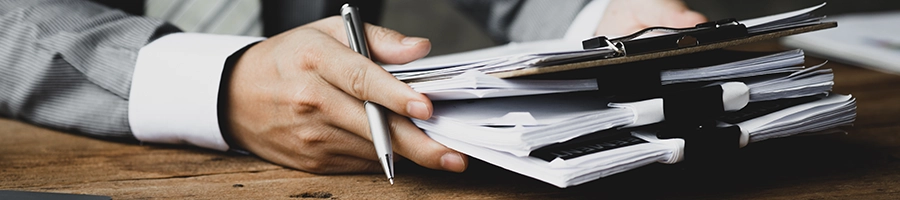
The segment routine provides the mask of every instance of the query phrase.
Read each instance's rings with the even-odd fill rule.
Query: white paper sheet
[[[802,48],[815,55],[852,64],[887,73],[900,74],[900,27],[898,23],[900,19],[900,11],[879,13],[858,13],[832,17],[828,19],[838,22],[839,27],[831,29],[787,37],[781,41],[787,46]]]

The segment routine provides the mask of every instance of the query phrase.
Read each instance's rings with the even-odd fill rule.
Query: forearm
[[[128,95],[137,52],[153,37],[177,30],[158,20],[133,16],[86,1],[44,0],[0,0],[0,24],[4,24],[4,30],[0,35],[0,44],[4,45],[0,52],[0,115],[60,130],[85,134],[92,136],[133,140],[127,118]]]

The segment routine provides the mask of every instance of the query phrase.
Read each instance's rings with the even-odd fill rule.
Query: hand
[[[671,27],[676,28],[691,27],[708,20],[701,14],[691,10],[680,0],[610,0],[603,17],[599,23],[595,35],[604,35],[610,38],[627,35],[648,27],[659,26]]]
[[[229,126],[238,145],[271,162],[297,169],[315,173],[382,172],[368,130],[368,125],[362,100],[371,100],[395,112],[390,118],[393,148],[395,152],[425,167],[460,172],[467,167],[467,159],[463,155],[447,148],[428,137],[407,118],[399,115],[428,120],[432,112],[432,105],[429,99],[395,78],[375,63],[348,48],[346,35],[340,17],[331,17],[296,28],[268,39],[248,49],[237,62],[231,80],[228,110]],[[367,24],[366,31],[372,56],[382,62],[392,64],[406,63],[423,57],[430,51],[431,45],[428,39],[404,36],[392,30]]]

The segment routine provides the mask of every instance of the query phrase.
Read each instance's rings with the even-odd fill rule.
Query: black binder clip
[[[616,56],[624,56],[677,49],[708,44],[747,37],[748,34],[746,26],[732,18],[698,24],[694,27],[686,28],[650,27],[626,36],[613,39],[609,39],[604,36],[599,36],[581,41],[584,49],[609,48],[615,52]],[[670,34],[639,39],[636,39],[643,35],[654,31],[661,32],[665,32]]]
[[[631,130],[611,129],[598,131],[590,134],[577,137],[568,141],[551,144],[534,150],[529,153],[529,156],[537,158],[551,163],[555,159],[561,159],[565,160],[575,158],[600,152],[648,142],[631,135]]]
[[[745,145],[746,142],[740,127],[735,125],[720,127],[715,121],[708,121],[698,122],[691,124],[679,123],[677,124],[669,123],[665,129],[657,134],[658,139],[665,139],[680,138],[685,141],[684,148],[685,159],[704,160],[712,160],[733,154]]]

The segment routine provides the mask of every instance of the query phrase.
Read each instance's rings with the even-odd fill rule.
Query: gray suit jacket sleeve
[[[465,13],[470,17],[483,29],[488,33],[494,41],[500,44],[511,42],[519,42],[551,39],[563,37],[570,24],[581,10],[591,0],[452,0],[453,4],[461,11]]]
[[[0,116],[11,118],[59,130],[85,134],[97,137],[135,141],[130,129],[127,116],[129,91],[134,66],[138,51],[163,29],[176,29],[160,20],[134,16],[87,1],[75,0],[1,0],[0,5],[0,48]]]

